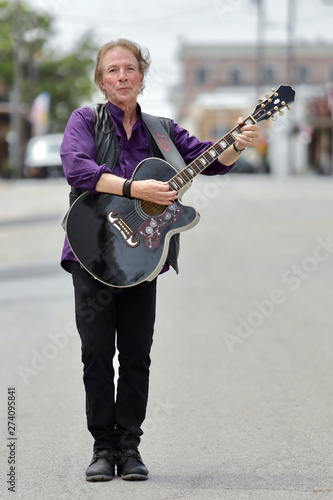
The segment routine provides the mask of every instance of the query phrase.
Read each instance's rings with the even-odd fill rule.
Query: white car
[[[24,173],[25,177],[56,177],[63,176],[64,174],[60,156],[60,149],[63,138],[63,134],[57,133],[59,134],[48,134],[34,137],[29,140],[26,149]]]

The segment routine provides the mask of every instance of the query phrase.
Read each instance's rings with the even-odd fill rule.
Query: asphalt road
[[[183,235],[179,276],[171,272],[159,278],[158,315],[152,358],[150,399],[141,447],[142,456],[150,471],[150,480],[140,483],[129,483],[117,478],[108,483],[92,484],[85,481],[84,473],[92,455],[92,440],[86,428],[79,340],[75,330],[71,278],[58,266],[64,235],[60,223],[66,209],[68,189],[64,180],[0,182],[0,200],[1,402],[1,459],[0,498],[24,500],[177,500],[324,500],[333,498],[332,455],[332,429],[333,321],[332,317],[333,253],[333,179],[313,177],[280,180],[258,176],[240,176],[233,174],[223,178],[197,179],[183,201],[197,207],[201,214],[200,224]]]

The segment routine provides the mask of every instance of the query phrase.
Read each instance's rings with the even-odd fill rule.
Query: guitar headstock
[[[268,119],[274,115],[278,112],[281,116],[283,113],[282,109],[286,107],[289,111],[289,104],[294,103],[295,94],[295,90],[290,86],[282,85],[275,91],[274,89],[272,95],[266,94],[265,96],[266,100],[259,100],[259,103],[255,109],[254,113],[252,115],[257,122]]]

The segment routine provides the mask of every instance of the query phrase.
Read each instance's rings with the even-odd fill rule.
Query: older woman
[[[62,257],[62,266],[72,274],[75,297],[76,322],[82,345],[83,376],[86,394],[86,411],[88,428],[94,439],[94,451],[92,460],[86,472],[86,479],[90,481],[110,480],[114,477],[115,466],[123,479],[132,480],[148,479],[148,471],[141,458],[138,448],[147,406],[150,359],[150,353],[153,337],[156,297],[156,280],[120,290],[112,288],[93,278],[77,261],[66,240]],[[71,186],[94,193],[108,193],[121,196],[125,195],[163,205],[170,205],[177,197],[177,191],[170,191],[168,183],[153,179],[133,181],[130,185],[123,186],[140,161],[150,156],[153,149],[152,138],[147,131],[137,99],[144,86],[144,78],[150,65],[149,56],[138,45],[128,40],[121,39],[106,44],[99,50],[95,73],[95,81],[107,99],[107,119],[110,123],[112,132],[112,146],[115,150],[111,160],[101,164],[96,159],[103,142],[95,143],[93,109],[87,106],[73,111],[66,128],[61,153],[66,178]],[[234,147],[229,147],[203,172],[208,175],[225,174],[230,170],[237,159],[240,151],[257,142],[260,129],[254,124],[243,126]],[[171,120],[168,120],[175,146],[187,164],[211,146],[210,142],[201,142]],[[114,385],[113,359],[116,347],[119,352],[119,372],[116,392]],[[167,259],[163,272],[169,267]]]

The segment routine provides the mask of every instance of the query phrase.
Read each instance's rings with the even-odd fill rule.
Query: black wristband
[[[123,196],[128,198],[131,199],[132,199],[131,194],[131,185],[133,181],[133,179],[126,179],[123,185]]]
[[[247,147],[246,147],[243,149],[242,150],[238,149],[234,141],[233,146],[233,147],[236,153],[240,154],[239,155],[247,149]]]

